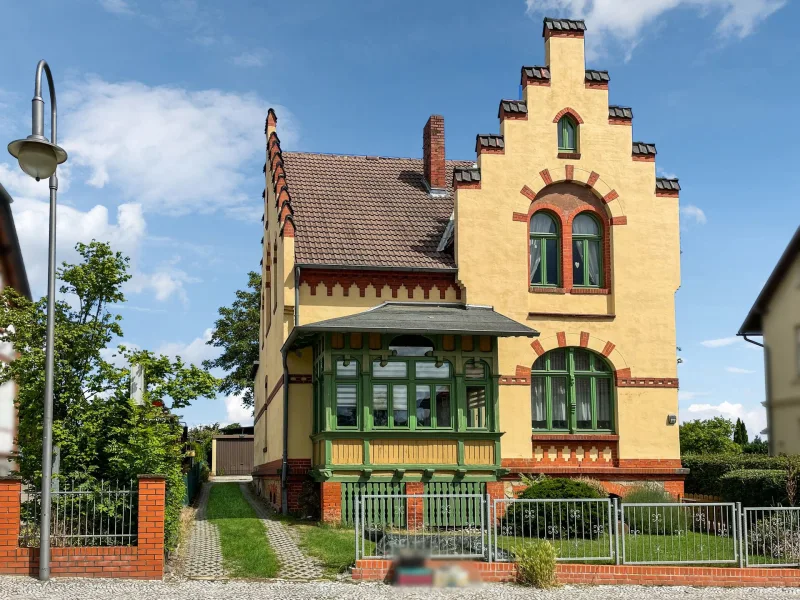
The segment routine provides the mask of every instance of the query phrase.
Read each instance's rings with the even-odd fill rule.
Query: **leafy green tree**
[[[767,441],[762,439],[759,435],[756,435],[753,441],[743,446],[743,452],[746,454],[760,454],[767,455],[769,452],[769,446]]]
[[[733,441],[740,446],[743,447],[749,443],[749,438],[746,427],[745,423],[738,417],[734,429]]]
[[[223,349],[221,354],[217,359],[204,361],[203,365],[206,369],[221,368],[227,373],[221,380],[220,391],[226,394],[242,394],[242,404],[251,408],[254,404],[253,382],[250,374],[253,363],[259,359],[259,350],[261,278],[259,273],[249,272],[247,289],[237,291],[235,300],[231,306],[218,308],[220,317],[215,323],[214,330],[208,344]]]
[[[82,259],[76,264],[63,263],[57,273],[62,297],[55,304],[55,354],[53,443],[60,448],[60,476],[88,488],[98,485],[101,480],[134,481],[139,473],[158,473],[167,476],[166,523],[167,548],[173,547],[177,541],[179,514],[184,493],[181,466],[183,457],[182,428],[173,410],[184,408],[197,398],[214,396],[219,382],[203,369],[144,350],[131,350],[121,345],[107,361],[106,349],[115,337],[122,337],[121,317],[112,311],[113,306],[125,301],[121,286],[130,279],[128,258],[112,251],[109,244],[94,242],[75,246]],[[7,287],[0,295],[0,341],[11,343],[19,356],[14,362],[0,364],[0,384],[13,379],[18,387],[17,403],[19,415],[18,438],[20,475],[36,484],[41,478],[41,468],[46,316],[46,297],[33,303]],[[129,397],[131,370],[109,361],[117,357],[125,364],[142,364],[145,374],[144,404],[138,407]]]
[[[220,426],[218,422],[211,425],[202,425],[191,428],[188,433],[188,437],[189,443],[194,451],[197,458],[203,460],[209,465],[211,464],[212,444],[213,437],[220,434]]]
[[[680,425],[680,435],[681,453],[686,454],[702,454],[741,453],[741,447],[733,441],[734,423],[722,417],[717,417],[706,420],[694,420]]]

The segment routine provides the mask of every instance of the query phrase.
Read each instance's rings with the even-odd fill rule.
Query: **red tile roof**
[[[453,189],[449,187],[445,196],[436,197],[429,194],[423,179],[423,163],[421,159],[373,157],[291,152],[281,152],[293,210],[293,220],[296,227],[295,242],[295,262],[300,265],[326,265],[381,268],[438,269],[455,269],[455,262],[451,252],[438,252],[437,247],[453,210]],[[453,168],[472,166],[473,161],[446,161],[448,186],[452,186]]]

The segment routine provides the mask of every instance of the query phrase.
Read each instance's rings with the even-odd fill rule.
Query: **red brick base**
[[[164,554],[164,515],[165,477],[145,475],[139,477],[138,504],[138,541],[137,546],[111,547],[51,548],[51,576],[78,577],[99,577],[145,579],[159,579],[163,578]],[[20,522],[20,500],[21,482],[17,479],[0,479],[0,574],[37,575],[39,566],[39,548],[19,548],[18,541]]]
[[[320,484],[321,490],[320,496],[321,502],[321,520],[326,523],[340,523],[342,516],[342,495],[341,482],[326,481]]]
[[[640,566],[630,565],[618,566],[602,565],[558,564],[557,569],[558,582],[564,584],[601,585],[633,585],[743,587],[800,587],[800,570],[794,569],[723,568],[668,566]],[[488,582],[510,582],[516,580],[516,565],[512,563],[490,563],[474,561],[462,561],[463,568],[479,575],[482,580]],[[353,579],[359,581],[388,581],[392,569],[392,560],[358,560],[352,572]],[[429,561],[430,566],[435,566],[437,561]]]

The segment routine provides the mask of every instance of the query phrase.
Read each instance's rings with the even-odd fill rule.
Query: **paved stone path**
[[[302,552],[298,546],[298,538],[297,533],[280,521],[273,519],[270,513],[263,503],[254,494],[248,484],[240,484],[240,489],[259,517],[266,528],[268,541],[276,553],[281,566],[278,574],[279,578],[299,580],[322,579],[325,575],[324,569],[315,558],[309,557]]]
[[[202,487],[197,509],[188,544],[188,549],[183,571],[185,577],[196,579],[225,579],[225,574],[223,568],[222,556],[218,530],[215,525],[206,520],[205,514],[211,483],[205,483]]]
[[[506,584],[497,584],[461,589],[401,588],[372,583],[357,584],[329,581],[301,582],[196,581],[154,582],[102,579],[55,579],[45,585],[30,577],[0,577],[0,600],[237,600],[491,600],[673,600],[677,598],[683,600],[797,600],[800,596],[797,590],[784,589],[656,587],[610,586],[584,587],[568,586],[548,592]]]

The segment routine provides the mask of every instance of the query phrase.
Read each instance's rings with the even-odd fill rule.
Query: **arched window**
[[[536,430],[570,432],[593,431],[609,432],[613,430],[614,421],[612,372],[602,356],[582,348],[560,348],[540,356],[533,365],[531,381],[531,396],[532,428]]]
[[[599,287],[603,286],[602,277],[602,235],[600,223],[591,215],[587,213],[581,213],[576,216],[572,224],[573,278],[573,285],[579,287]]]
[[[536,286],[558,286],[560,279],[560,244],[558,227],[555,218],[546,212],[536,212],[530,220],[530,284]]]
[[[576,153],[578,146],[578,126],[573,117],[569,115],[564,115],[558,122],[558,141],[559,151],[566,152]]]

